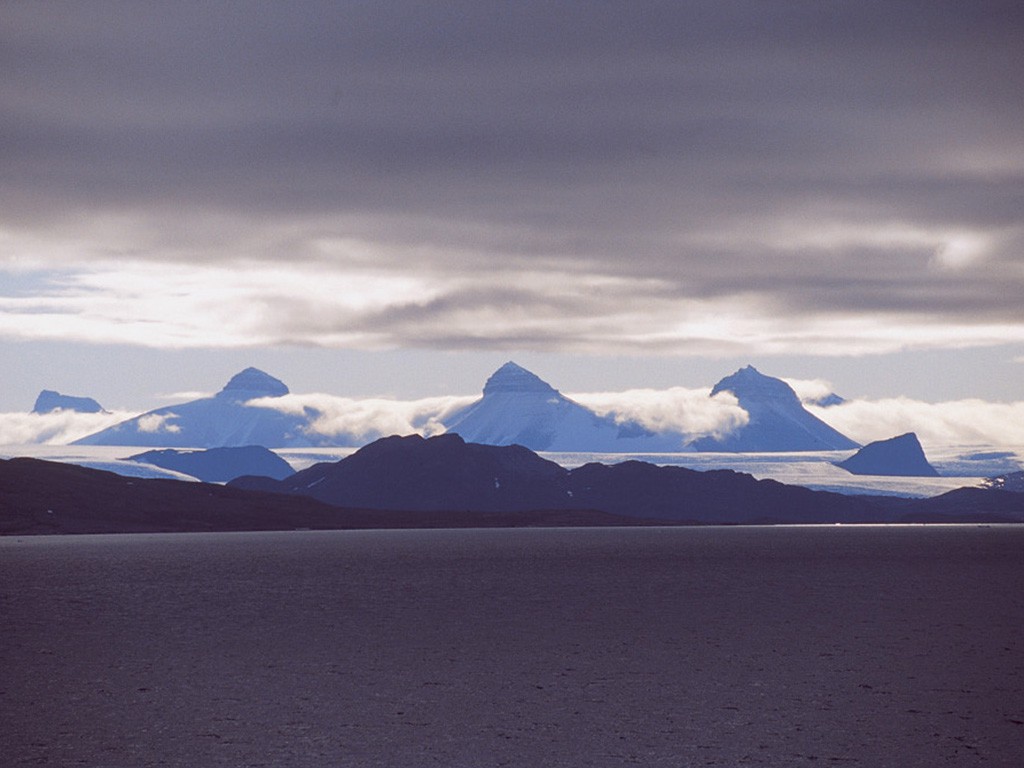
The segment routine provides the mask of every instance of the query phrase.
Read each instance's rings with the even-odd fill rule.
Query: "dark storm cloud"
[[[474,275],[474,285],[367,313],[339,310],[337,324],[357,330],[373,325],[395,342],[473,337],[457,327],[459,317],[519,308],[540,318],[563,315],[566,338],[582,317],[593,336],[619,321],[624,304],[646,301],[668,316],[670,303],[728,297],[804,318],[823,313],[912,313],[932,321],[1020,323],[1024,218],[1024,12],[1013,2],[732,2],[428,3],[7,3],[0,12],[0,199],[7,228],[45,238],[47,232],[81,237],[86,253],[177,262],[258,259],[352,267],[343,254],[318,252],[312,239],[351,238],[377,246],[376,269],[437,277]],[[564,294],[515,278],[516,269],[565,275],[581,272],[637,281],[614,296]],[[113,213],[126,216],[140,232],[112,242],[80,234],[81,221]],[[480,337],[542,335],[557,347],[561,332],[552,326],[480,330]],[[961,261],[943,263],[943,248],[968,236],[978,241]],[[289,321],[301,339],[303,312],[296,310]],[[310,335],[325,323],[307,319]]]

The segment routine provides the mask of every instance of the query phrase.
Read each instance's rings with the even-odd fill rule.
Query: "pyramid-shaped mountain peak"
[[[741,403],[747,398],[769,399],[799,403],[799,399],[794,390],[783,380],[765,375],[749,364],[719,381],[712,390],[712,396],[724,391],[733,393]]]
[[[682,435],[669,434],[655,435],[637,423],[626,421],[618,422],[613,416],[602,415],[566,397],[530,371],[511,361],[501,366],[487,381],[480,399],[448,415],[443,423],[449,433],[457,433],[468,442],[502,446],[517,444],[533,450],[554,451],[634,452],[676,451],[683,447]]]
[[[502,392],[538,392],[553,393],[557,391],[533,373],[509,360],[491,375],[485,384],[483,391],[485,395]]]
[[[712,396],[727,391],[735,396],[740,406],[748,415],[748,423],[726,436],[709,436],[695,440],[689,445],[700,451],[751,452],[846,450],[860,446],[806,410],[792,388],[783,380],[765,375],[748,365],[718,382],[712,390]]]
[[[217,395],[155,409],[78,440],[77,445],[116,445],[173,448],[210,448],[260,446],[269,448],[308,446],[327,442],[309,430],[309,416],[288,413],[269,407],[253,407],[249,402],[262,397],[280,397],[289,393],[288,387],[277,379],[255,368],[248,368],[233,376]]]
[[[254,367],[248,367],[231,378],[219,394],[224,395],[235,395],[243,392],[246,396],[261,396],[276,397],[289,394],[289,389],[283,382]]]

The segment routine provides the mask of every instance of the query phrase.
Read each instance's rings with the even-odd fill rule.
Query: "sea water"
[[[1024,744],[1024,526],[789,526],[771,527],[317,532],[20,537],[0,540],[0,733],[5,765],[188,766],[519,766],[718,765],[1017,766]]]

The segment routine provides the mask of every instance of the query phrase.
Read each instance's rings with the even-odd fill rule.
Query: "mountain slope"
[[[492,445],[521,445],[533,450],[562,452],[655,452],[683,450],[683,436],[673,434],[655,434],[635,423],[617,423],[613,418],[603,417],[565,396],[529,371],[510,361],[499,368],[487,381],[480,399],[445,419],[446,431],[460,435],[468,442]]]
[[[690,446],[700,451],[743,452],[767,452],[845,450],[860,446],[805,410],[793,389],[782,380],[764,375],[750,365],[719,381],[712,390],[711,397],[723,391],[732,393],[749,416],[748,423],[722,438],[706,437],[693,441]]]
[[[231,446],[261,445],[267,447],[303,447],[322,444],[319,440],[312,440],[306,430],[309,419],[284,413],[268,408],[257,408],[246,404],[249,400],[266,397],[279,397],[288,393],[288,388],[279,380],[255,368],[247,368],[233,377],[215,396],[157,409],[76,441],[79,445],[110,445],[207,448]]]

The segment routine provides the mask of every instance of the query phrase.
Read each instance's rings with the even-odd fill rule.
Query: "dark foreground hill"
[[[0,534],[227,531],[314,529],[687,524],[887,522],[1024,522],[1024,494],[984,489],[960,489],[932,499],[916,500],[858,496],[812,491],[726,470],[706,472],[629,461],[614,465],[590,464],[569,471],[519,446],[498,447],[467,444],[454,434],[434,438],[384,438],[337,463],[316,465],[281,482],[265,478],[243,478],[227,486],[159,479],[138,479],[68,464],[22,458],[0,461]]]
[[[342,506],[421,510],[427,512],[458,510],[506,512],[530,509],[596,509],[616,515],[695,524],[779,523],[890,522],[907,518],[952,521],[959,518],[958,504],[964,505],[966,520],[1024,520],[1024,498],[980,489],[965,489],[953,504],[937,499],[913,500],[844,495],[791,486],[729,470],[701,471],[629,461],[611,465],[588,464],[570,471],[520,446],[490,446],[464,442],[458,435],[448,434],[428,439],[417,436],[381,438],[339,462],[315,465],[279,482],[261,478],[238,478],[230,486],[300,495]]]
[[[392,528],[523,526],[643,525],[644,521],[589,511],[549,510],[487,515],[469,511],[426,515],[417,511],[392,511],[338,508],[309,498],[242,490],[218,485],[162,479],[138,479],[75,465],[28,458],[0,460],[0,535],[34,534],[241,531],[311,529],[318,530]]]
[[[597,509],[617,515],[701,524],[785,522],[867,522],[879,520],[879,512],[863,499],[787,485],[728,470],[701,471],[630,461],[611,465],[589,464],[570,471],[521,446],[496,446],[468,443],[456,434],[447,434],[427,439],[417,435],[380,439],[338,462],[318,464],[278,482],[262,478],[240,478],[229,484],[235,487],[302,495],[333,505],[426,511],[463,510],[502,512],[536,509]]]

